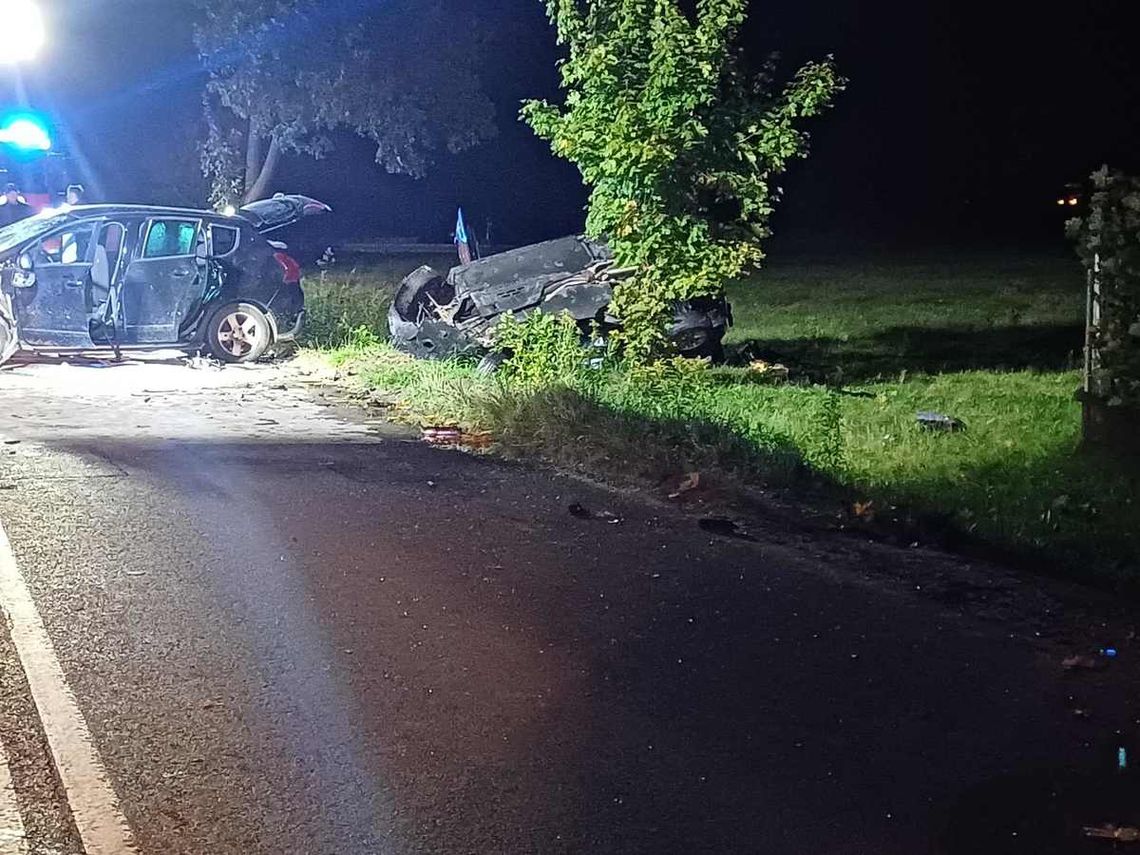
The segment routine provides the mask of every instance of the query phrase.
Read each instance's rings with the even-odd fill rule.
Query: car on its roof
[[[617,268],[611,250],[603,243],[581,236],[569,236],[502,252],[452,268],[445,276],[427,265],[408,274],[397,289],[387,317],[394,345],[419,358],[440,359],[458,355],[484,353],[493,349],[493,327],[507,314],[523,319],[533,312],[567,314],[580,325],[584,337],[619,327],[621,321],[610,312],[614,287],[629,277],[631,270]],[[667,334],[681,355],[711,358],[715,363],[724,360],[723,338],[732,322],[731,308],[724,296],[705,296],[675,303]]]
[[[0,230],[0,363],[19,350],[50,352],[179,348],[188,351],[206,350],[225,362],[249,362],[260,358],[272,344],[293,340],[303,326],[304,306],[300,267],[283,244],[265,237],[310,215],[328,212],[329,206],[303,195],[281,195],[248,204],[230,215],[212,211],[141,205],[95,205],[49,209]]]

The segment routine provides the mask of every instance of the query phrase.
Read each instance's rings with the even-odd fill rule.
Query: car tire
[[[224,305],[214,312],[207,328],[206,339],[210,352],[221,361],[229,363],[247,363],[255,361],[261,357],[272,343],[272,327],[264,311],[252,304],[235,302]]]
[[[18,348],[18,341],[13,327],[6,317],[0,314],[0,365],[4,364],[15,352]]]
[[[393,308],[398,316],[405,321],[415,323],[419,321],[419,310],[431,305],[431,299],[437,302],[446,303],[454,299],[454,290],[441,275],[428,266],[423,266],[405,278],[399,287],[393,299]]]

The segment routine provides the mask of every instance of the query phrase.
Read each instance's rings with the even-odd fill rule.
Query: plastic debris
[[[488,432],[471,432],[465,431],[457,426],[447,425],[445,426],[431,426],[422,428],[422,437],[425,442],[432,445],[459,447],[469,449],[485,449],[493,443],[492,435]]]
[[[916,416],[916,420],[919,427],[929,430],[952,432],[964,430],[966,425],[958,419],[941,413],[931,411],[919,411]]]
[[[219,360],[199,354],[194,356],[186,358],[184,361],[188,368],[195,370],[222,370],[224,366]]]
[[[456,426],[432,426],[422,428],[422,433],[424,441],[430,444],[454,444],[459,442],[462,437],[462,431],[460,427]]]
[[[669,499],[676,499],[681,498],[684,494],[689,492],[698,488],[700,484],[700,476],[699,472],[693,472],[687,474],[682,480],[675,491],[669,494]]]
[[[573,516],[580,519],[606,522],[609,524],[619,524],[623,521],[621,517],[609,511],[599,511],[595,512],[588,509],[579,503],[575,502],[568,507],[569,513]]]

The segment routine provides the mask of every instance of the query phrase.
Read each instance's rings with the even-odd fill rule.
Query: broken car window
[[[34,262],[37,266],[55,264],[72,264],[83,263],[87,260],[94,229],[94,224],[80,224],[76,226],[54,234],[40,241],[34,245],[31,251]]]

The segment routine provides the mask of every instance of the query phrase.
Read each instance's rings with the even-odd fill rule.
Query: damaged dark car
[[[176,348],[191,352],[204,350],[230,364],[255,361],[276,344],[293,340],[301,329],[305,310],[300,268],[284,245],[265,236],[314,214],[328,212],[328,206],[302,195],[281,195],[247,205],[231,215],[207,211],[132,205],[99,205],[49,210],[0,230],[0,362],[19,350],[61,352],[109,348],[115,351]]]
[[[389,327],[394,345],[420,358],[443,358],[486,351],[492,347],[491,332],[499,319],[509,313],[521,318],[533,312],[567,313],[582,326],[584,336],[597,329],[604,333],[619,326],[621,321],[610,313],[614,287],[632,273],[616,267],[611,251],[605,245],[581,236],[570,236],[493,255],[453,268],[445,276],[430,267],[421,267],[406,277],[398,288],[389,312]],[[681,355],[723,360],[723,338],[732,321],[730,306],[723,297],[706,297],[678,303],[668,333]]]

